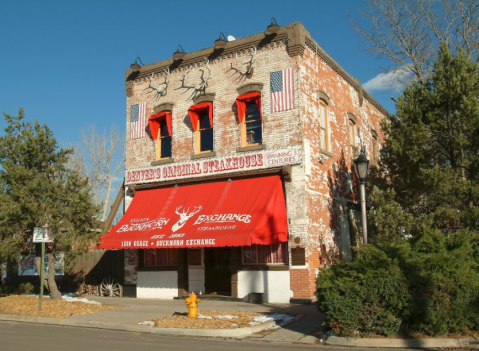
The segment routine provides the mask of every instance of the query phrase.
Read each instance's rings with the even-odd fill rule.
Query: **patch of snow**
[[[61,297],[63,298],[62,299],[68,302],[82,302],[95,305],[101,305],[101,303],[94,301],[89,300],[86,298],[82,298],[72,297],[65,295]]]
[[[217,317],[215,318],[222,319],[232,319],[237,318],[237,316],[229,315],[219,315],[214,317]]]
[[[276,321],[279,326],[282,326],[288,323],[293,320],[296,317],[284,314],[280,314],[276,313],[276,314],[269,315],[259,316],[254,317],[253,320],[255,324],[249,324],[252,325],[269,322],[272,321]]]
[[[197,318],[209,319],[213,319],[212,318],[211,316],[207,316],[199,314],[198,313]]]
[[[142,325],[147,325],[154,326],[154,322],[152,321],[144,321],[137,324]]]
[[[61,296],[74,297],[76,297],[76,295],[72,293],[65,293]]]

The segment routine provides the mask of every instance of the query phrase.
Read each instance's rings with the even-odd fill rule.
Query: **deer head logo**
[[[175,232],[181,228],[183,227],[187,220],[188,220],[195,214],[199,212],[202,208],[202,206],[195,206],[193,211],[189,212],[189,208],[180,213],[180,211],[183,207],[184,206],[180,206],[176,208],[175,213],[179,215],[180,219],[172,226],[172,231]]]

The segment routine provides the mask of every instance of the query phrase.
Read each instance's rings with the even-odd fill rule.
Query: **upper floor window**
[[[371,161],[372,165],[377,166],[378,164],[379,150],[378,137],[377,133],[373,130],[371,131],[372,137],[372,159]]]
[[[195,152],[198,154],[199,153],[211,151],[214,149],[214,145],[213,120],[213,102],[202,102],[197,104],[190,107],[188,111],[192,125],[193,130],[195,131],[196,141],[196,148]]]
[[[151,116],[150,115],[149,122],[150,130],[152,138],[156,141],[156,159],[158,160],[166,158],[170,158],[172,155],[172,141],[171,118],[171,111],[164,111]]]
[[[241,146],[258,145],[262,143],[262,131],[261,108],[261,92],[249,92],[239,96],[236,100],[238,117],[241,129]]]
[[[254,245],[243,247],[243,264],[269,264],[273,263],[280,264],[288,264],[287,242],[282,243],[275,244],[269,245]]]
[[[349,136],[350,146],[350,150],[351,158],[353,159],[357,157],[357,144],[356,137],[357,139],[356,130],[356,119],[354,115],[348,111]]]
[[[197,137],[197,153],[213,150],[213,129],[212,124],[208,115],[207,112],[204,111],[200,113],[198,124]]]
[[[329,128],[329,124],[328,107],[325,101],[324,100],[320,100],[319,110],[320,118],[320,135],[321,149],[325,151],[330,151],[330,143]]]

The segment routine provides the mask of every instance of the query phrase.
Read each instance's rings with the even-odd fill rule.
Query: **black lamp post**
[[[361,153],[358,158],[354,160],[356,173],[360,181],[360,196],[361,206],[362,220],[363,242],[365,244],[367,244],[367,226],[366,203],[366,191],[365,187],[368,174],[369,166],[369,160],[365,154]]]

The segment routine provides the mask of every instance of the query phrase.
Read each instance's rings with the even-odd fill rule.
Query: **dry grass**
[[[254,317],[264,315],[263,313],[253,312],[220,311],[219,311],[211,310],[200,310],[198,314],[200,316],[207,316],[212,318],[188,318],[186,313],[154,319],[154,326],[161,328],[172,328],[195,329],[232,329],[246,327],[252,322]],[[217,316],[233,316],[236,318],[222,318]]]
[[[39,302],[39,296],[17,295],[6,296],[0,298],[0,314],[55,318],[64,318],[95,313],[122,308],[123,306],[101,304],[101,305],[91,304],[79,301],[77,302],[70,302],[62,300],[52,300],[48,296],[44,296],[42,300],[42,309],[38,310]],[[220,311],[199,309],[199,315],[212,317],[211,319],[205,318],[188,318],[186,313],[177,313],[171,316],[159,318],[154,320],[155,327],[164,328],[208,329],[230,329],[246,327],[252,322],[254,317],[264,315],[263,313],[253,312]],[[234,316],[237,318],[221,318],[217,316]]]
[[[84,315],[94,313],[121,308],[121,306],[111,305],[96,305],[78,301],[79,302],[69,302],[62,300],[53,300],[48,297],[44,296],[42,300],[42,309],[38,310],[39,304],[39,296],[17,295],[13,295],[0,298],[0,314],[4,314],[28,316],[55,318],[64,318],[72,316]]]

